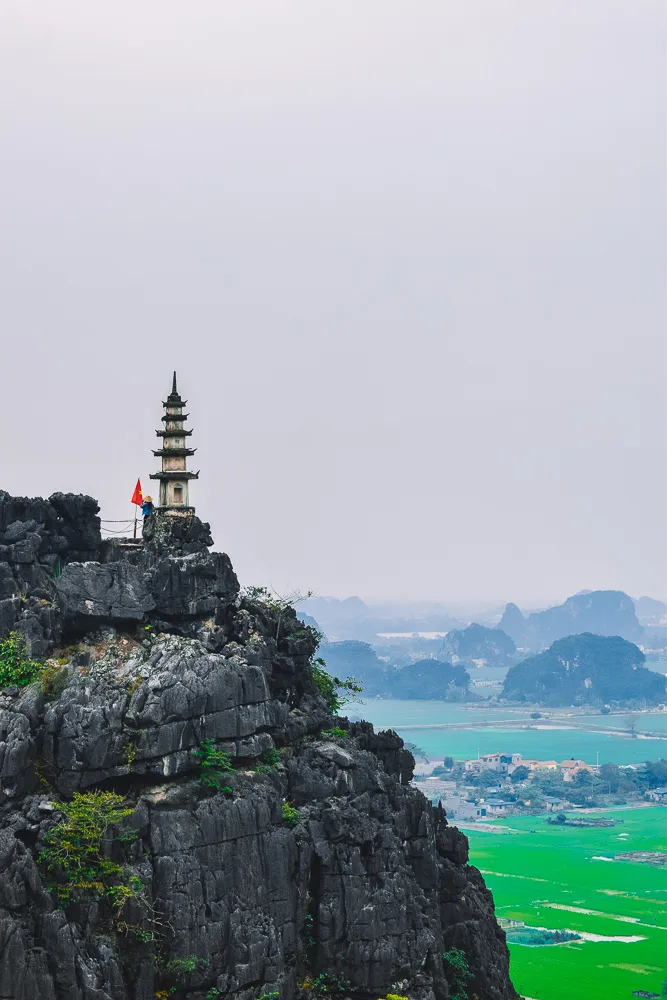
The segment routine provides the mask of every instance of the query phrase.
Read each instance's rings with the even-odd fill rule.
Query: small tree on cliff
[[[465,953],[458,948],[452,948],[442,954],[445,976],[450,989],[451,1000],[468,1000],[468,992],[467,985],[469,980],[473,978]]]
[[[308,591],[304,594],[299,591],[294,591],[284,594],[280,594],[263,586],[250,586],[245,589],[244,594],[249,599],[262,602],[275,614],[277,619],[275,640],[279,639],[283,618],[288,610],[292,610],[297,604],[314,596],[314,591]]]
[[[343,680],[329,674],[326,670],[326,662],[321,658],[316,658],[312,665],[312,673],[316,688],[325,701],[332,714],[337,715],[344,705],[353,700],[353,696],[362,692],[363,688],[355,678],[349,677]]]

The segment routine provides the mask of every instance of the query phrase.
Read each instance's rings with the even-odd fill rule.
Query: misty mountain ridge
[[[591,633],[601,636],[618,636],[632,642],[640,641],[645,631],[637,618],[634,600],[622,591],[605,590],[579,593],[570,597],[562,604],[525,616],[515,604],[508,604],[497,627],[512,638],[517,647],[536,651],[548,647],[558,639],[576,634]]]
[[[644,626],[658,628],[667,611],[667,604],[649,597],[632,598],[623,591],[583,589],[560,604],[524,613],[515,603],[507,603],[500,617],[489,610],[471,615],[466,621],[461,618],[462,608],[434,602],[367,603],[357,596],[341,599],[333,597],[313,597],[299,603],[299,616],[310,625],[315,622],[331,641],[359,640],[375,644],[382,637],[430,633],[447,633],[441,659],[470,662],[479,659],[497,663],[510,662],[511,650],[503,639],[499,640],[502,651],[493,652],[495,640],[478,630],[482,629],[503,631],[520,650],[540,651],[560,637],[586,632],[602,635],[618,635],[632,642],[641,642],[644,637]],[[463,651],[457,647],[462,640],[464,644]],[[484,646],[492,653],[485,656]]]
[[[299,603],[298,612],[302,618],[304,613],[316,620],[320,628],[334,641],[357,640],[371,642],[379,635],[387,633],[444,632],[467,624],[452,615],[441,605],[430,603],[368,605],[357,596],[342,599],[317,597],[307,599]]]

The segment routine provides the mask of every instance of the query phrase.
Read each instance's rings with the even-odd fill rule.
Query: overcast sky
[[[3,0],[0,16],[0,323],[3,411],[0,487],[16,494],[47,495],[58,489],[97,496],[105,518],[125,518],[137,475],[149,491],[155,434],[174,367],[189,405],[201,478],[191,491],[198,514],[212,524],[217,547],[229,552],[242,582],[372,599],[507,600],[536,604],[591,587],[667,596],[665,393],[665,19],[663,0],[266,0],[115,0],[110,5],[81,0]]]

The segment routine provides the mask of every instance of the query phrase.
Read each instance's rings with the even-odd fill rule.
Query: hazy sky
[[[105,519],[125,517],[137,475],[148,491],[157,428],[174,366],[190,410],[201,480],[192,489],[198,514],[212,523],[217,547],[228,551],[243,582],[371,598],[508,599],[534,604],[598,586],[667,596],[665,393],[665,20],[663,0],[274,0],[153,1],[3,0],[0,12],[0,322],[3,410],[0,487],[19,494],[83,491],[99,498]]]

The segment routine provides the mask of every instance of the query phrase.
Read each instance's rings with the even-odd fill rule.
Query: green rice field
[[[663,807],[605,810],[598,813],[621,821],[614,828],[582,829],[546,825],[543,817],[522,817],[496,821],[507,833],[465,830],[470,840],[471,862],[481,870],[494,897],[498,916],[523,922],[532,927],[567,930],[592,937],[584,940],[544,946],[510,945],[512,979],[521,996],[542,1000],[629,1000],[636,989],[660,993],[667,974],[667,867],[660,868],[635,861],[613,861],[615,854],[639,851],[667,851],[667,808]]]

